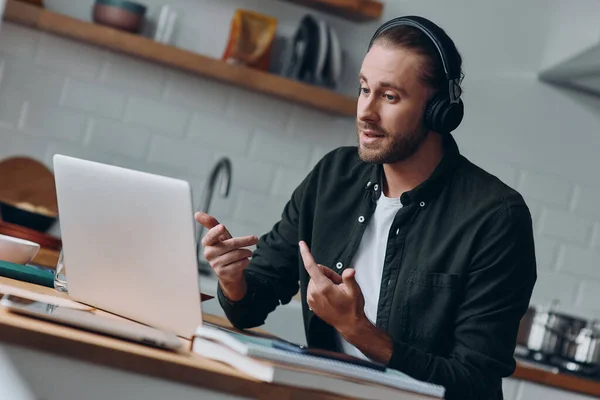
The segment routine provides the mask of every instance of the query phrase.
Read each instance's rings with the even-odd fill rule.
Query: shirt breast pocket
[[[407,294],[405,306],[406,327],[409,339],[425,351],[431,351],[444,346],[444,337],[452,337],[452,328],[457,306],[460,281],[459,275],[455,274],[423,272],[416,271],[409,278],[407,284]]]

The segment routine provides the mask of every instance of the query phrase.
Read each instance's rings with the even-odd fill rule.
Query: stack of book
[[[445,393],[444,387],[414,379],[400,372],[375,363],[337,353],[305,348],[279,339],[243,333],[207,324],[197,328],[193,341],[192,350],[203,357],[225,363],[254,378],[266,382],[330,392],[350,397],[365,399],[421,400],[426,398],[437,399],[443,398]]]

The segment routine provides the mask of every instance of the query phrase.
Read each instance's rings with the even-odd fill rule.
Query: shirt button
[[[370,187],[371,183],[371,181],[369,181],[366,186],[368,187],[366,188]]]
[[[400,230],[399,227],[396,231],[396,235],[399,235]]]
[[[423,201],[420,202],[420,207],[425,207],[425,202]]]
[[[342,269],[343,265],[341,262],[337,262],[336,267],[338,269]]]
[[[375,184],[373,188],[374,188],[375,192],[376,191],[378,190],[378,184]]]
[[[388,287],[391,283],[391,279],[389,279],[387,283]]]
[[[358,221],[361,223],[363,223],[365,219],[364,216],[359,216]]]

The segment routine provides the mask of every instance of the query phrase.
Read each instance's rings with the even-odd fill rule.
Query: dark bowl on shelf
[[[143,26],[147,7],[142,4],[125,0],[96,0],[93,9],[92,16],[95,23],[134,33],[139,33]]]
[[[4,202],[0,202],[0,219],[6,222],[22,226],[42,232],[46,232],[57,220],[57,216],[52,216],[26,210]]]

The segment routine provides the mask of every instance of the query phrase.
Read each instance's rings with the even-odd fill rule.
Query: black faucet
[[[229,194],[231,184],[232,168],[230,159],[226,157],[222,157],[215,165],[212,169],[204,189],[202,201],[198,210],[209,214],[209,210],[213,195],[214,188],[219,177],[222,176],[219,195],[224,198],[228,196]],[[204,235],[204,226],[197,224],[199,225],[196,237],[197,242],[196,247],[197,257],[199,265],[199,271],[209,273],[212,271],[210,267],[203,258],[201,253],[202,249],[201,241]]]

